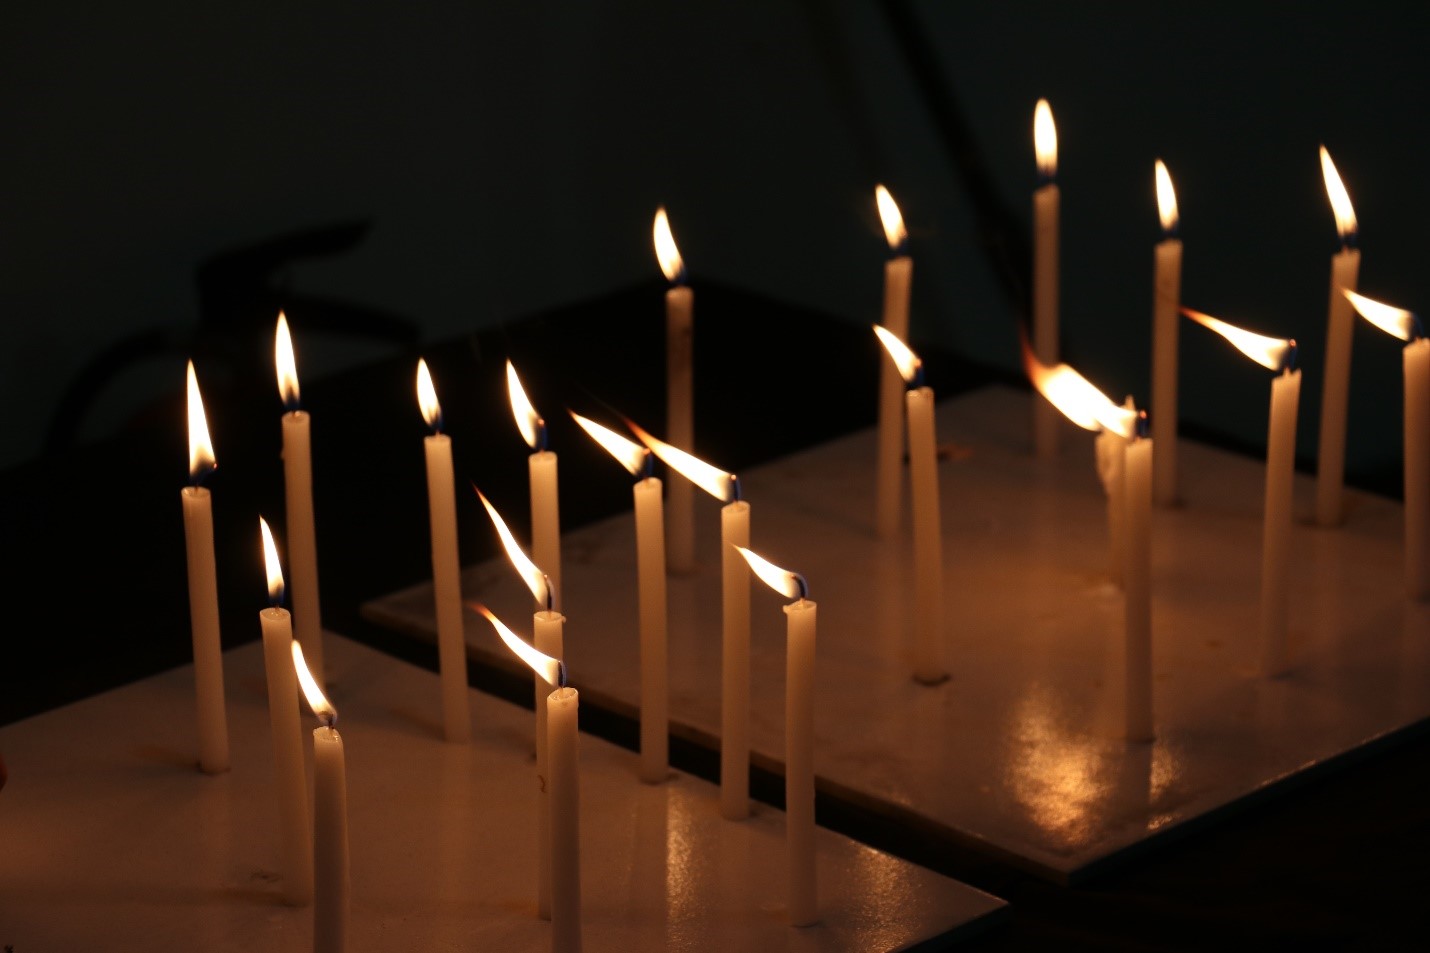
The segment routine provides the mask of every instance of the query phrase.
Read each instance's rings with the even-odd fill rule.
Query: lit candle
[[[1163,237],[1155,249],[1153,353],[1151,417],[1156,426],[1157,449],[1154,474],[1154,499],[1159,505],[1168,506],[1178,501],[1178,368],[1179,316],[1182,261],[1182,242],[1178,236],[1179,216],[1173,183],[1164,163],[1159,158],[1155,165],[1156,192]]]
[[[1127,526],[1126,515],[1126,456],[1129,438],[1115,430],[1103,428],[1095,440],[1095,454],[1098,473],[1107,501],[1107,516],[1109,547],[1109,571],[1112,581],[1122,587],[1125,566]],[[1124,403],[1124,408],[1136,410],[1130,394]]]
[[[901,506],[904,439],[903,425],[904,405],[902,379],[892,357],[881,361],[878,419],[875,528],[880,538],[890,538],[898,531]],[[909,330],[909,304],[912,274],[912,261],[905,250],[907,234],[899,208],[885,187],[879,184],[875,191],[877,207],[892,257],[886,262],[882,326],[902,341],[907,341]]]
[[[937,684],[947,678],[943,629],[943,592],[942,534],[936,452],[934,391],[921,383],[923,374],[922,362],[915,353],[888,329],[875,325],[874,330],[907,387],[906,400],[912,491],[915,571],[915,679],[925,684]]]
[[[1337,526],[1343,518],[1343,484],[1347,409],[1352,351],[1354,312],[1341,291],[1355,291],[1361,252],[1356,248],[1357,222],[1351,201],[1327,150],[1322,145],[1320,155],[1324,182],[1336,221],[1342,248],[1332,257],[1320,427],[1316,511],[1317,523],[1322,526]]]
[[[1269,676],[1281,675],[1287,670],[1288,588],[1292,520],[1295,434],[1299,403],[1301,371],[1293,369],[1296,347],[1295,341],[1256,334],[1201,313],[1183,307],[1182,314],[1222,336],[1250,359],[1274,372],[1282,371],[1272,382],[1267,444],[1261,595],[1262,672]]]
[[[564,663],[526,644],[485,607],[475,606],[490,622],[503,642],[553,689],[547,700],[548,719],[546,727],[550,777],[550,833],[549,866],[551,873],[551,894],[552,950],[556,953],[578,953],[582,946],[579,810],[578,707],[579,699],[576,689],[568,687]]]
[[[640,778],[648,784],[664,781],[668,775],[668,720],[667,599],[665,569],[665,533],[661,481],[649,474],[649,452],[643,447],[599,424],[572,412],[573,419],[637,479],[633,489],[636,535],[639,609],[640,665]]]
[[[556,593],[561,591],[561,556],[558,487],[557,455],[547,449],[547,429],[545,421],[537,412],[526,395],[513,364],[508,359],[506,369],[509,398],[514,418],[525,441],[534,452],[529,457],[529,483],[532,535],[532,555],[534,560],[550,578]]]
[[[1124,733],[1128,740],[1143,741],[1152,739],[1153,729],[1150,579],[1150,515],[1153,456],[1151,439],[1138,439],[1140,414],[1130,403],[1119,407],[1066,363],[1050,368],[1041,364],[1024,342],[1023,352],[1024,366],[1034,386],[1058,411],[1083,429],[1113,434],[1119,439],[1122,492],[1116,504],[1122,515],[1123,535],[1120,573],[1124,589]]]
[[[180,491],[184,520],[192,639],[194,656],[196,703],[200,770],[212,774],[228,771],[230,763],[227,731],[210,491],[201,485],[215,465],[205,414],[193,364],[190,360],[187,366],[187,393],[190,485]]]
[[[1036,105],[1034,120],[1034,145],[1040,184],[1034,192],[1033,341],[1034,354],[1043,365],[1052,366],[1059,361],[1059,236],[1060,192],[1056,182],[1057,148],[1056,128],[1048,101],[1040,99]],[[1043,402],[1036,402],[1034,410],[1034,441],[1036,456],[1046,458],[1055,455],[1059,449],[1056,413]]]
[[[1405,574],[1407,594],[1411,599],[1430,599],[1430,343],[1417,316],[1408,311],[1377,302],[1347,290],[1346,295],[1358,313],[1380,329],[1408,343],[1403,350],[1403,409]]]
[[[558,658],[563,654],[565,617],[554,609],[555,592],[552,580],[522,550],[507,525],[493,505],[478,488],[477,493],[491,520],[510,562],[533,594],[537,607],[534,617],[534,642],[539,651]],[[548,710],[548,693],[542,690],[543,680],[537,674],[534,707],[536,718],[535,746],[537,793],[538,871],[538,913],[541,918],[550,919],[550,818],[548,787],[549,759],[547,740]],[[480,606],[472,605],[477,611],[486,612]]]
[[[275,761],[275,781],[283,849],[283,888],[285,900],[292,905],[306,905],[313,897],[313,853],[308,817],[308,795],[300,728],[297,679],[292,662],[294,644],[290,613],[281,607],[284,591],[282,571],[273,537],[266,521],[260,516],[259,521],[270,602],[270,607],[259,612],[262,636],[271,731]]]
[[[783,607],[787,618],[787,640],[785,762],[787,845],[788,920],[792,926],[807,926],[818,922],[818,908],[815,853],[814,729],[813,716],[817,604],[807,598],[808,588],[803,576],[781,569],[744,547],[738,550],[753,571],[769,587],[794,601]]]
[[[344,953],[347,943],[350,897],[350,881],[344,744],[336,728],[337,712],[327,699],[305,663],[300,643],[292,642],[292,662],[309,704],[323,726],[313,730],[314,756],[314,863],[316,882],[313,924],[313,948],[316,953]]]
[[[280,311],[275,336],[275,362],[279,391],[286,411],[282,418],[285,494],[294,623],[297,640],[304,646],[316,677],[321,683],[325,675],[319,597],[317,554],[313,500],[309,414],[300,409],[300,394],[292,343],[285,315]]]
[[[656,255],[662,271],[671,285],[666,295],[667,331],[667,429],[670,440],[686,451],[693,450],[693,292],[686,283],[686,269],[673,237],[665,209],[660,207],[654,219],[653,234]],[[670,508],[668,561],[670,570],[679,573],[692,572],[695,566],[694,547],[693,487],[686,481],[678,478],[671,480],[669,490]]]
[[[725,472],[664,441],[658,439],[628,420],[627,425],[653,454],[695,486],[726,504],[722,509],[722,751],[722,804],[726,806],[726,815],[738,819],[748,807],[750,632],[748,569],[744,572],[724,561],[735,547],[749,540],[751,505],[742,499],[740,481],[734,474]]]
[[[431,376],[424,359],[419,359],[416,376],[417,398],[422,415],[433,433],[424,439],[428,491],[430,535],[444,733],[448,742],[465,743],[470,740],[470,721],[465,643],[463,622],[451,438],[441,432],[442,414]]]

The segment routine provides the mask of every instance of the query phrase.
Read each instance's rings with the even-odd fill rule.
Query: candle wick
[[[642,449],[643,454],[641,470],[639,477],[640,480],[649,479],[653,477],[653,470],[654,460],[653,455],[647,447]]]
[[[567,667],[564,660],[558,660],[557,685],[557,689],[565,689],[567,686],[568,673],[567,672]]]
[[[548,437],[547,426],[544,418],[538,417],[536,422],[537,434],[537,444],[536,451],[541,452],[546,451],[548,446]]]
[[[922,387],[924,382],[924,366],[922,360],[918,359],[915,363],[912,379],[909,383],[908,390],[916,390]]]
[[[1295,369],[1298,347],[1296,340],[1292,339],[1288,341],[1288,346],[1285,358],[1282,367],[1283,372],[1288,373]]]
[[[1410,316],[1410,333],[1412,342],[1424,338],[1424,328],[1419,314],[1412,313]]]
[[[546,611],[550,612],[554,610],[554,591],[552,582],[548,574],[542,572],[542,577],[545,593],[545,603]]]
[[[740,478],[732,473],[730,476],[730,482],[734,489],[729,501],[732,503],[737,503],[744,499],[744,495],[740,491]]]
[[[1135,436],[1139,439],[1146,439],[1150,434],[1150,420],[1147,411],[1144,410],[1139,412],[1135,422]]]
[[[790,573],[797,586],[799,593],[798,601],[803,602],[808,598],[809,590],[808,584],[806,579],[801,573]]]

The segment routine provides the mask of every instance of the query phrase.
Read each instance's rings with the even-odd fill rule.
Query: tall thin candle
[[[445,738],[450,742],[467,743],[471,734],[465,642],[462,609],[451,438],[442,432],[442,412],[425,359],[419,359],[416,380],[418,403],[423,416],[433,433],[424,438],[433,578],[434,605],[437,627],[442,708]]]
[[[309,413],[301,409],[299,387],[293,348],[286,316],[280,311],[275,334],[275,363],[279,390],[285,409],[282,421],[285,494],[294,623],[297,639],[304,646],[315,677],[322,683],[325,671],[322,638],[315,522],[312,487],[312,472]]]
[[[886,354],[880,365],[875,515],[875,532],[882,538],[892,538],[898,530],[901,510],[905,403],[902,378],[892,358]],[[909,306],[913,262],[905,250],[907,235],[900,209],[886,188],[880,184],[876,189],[876,202],[891,256],[885,266],[882,326],[902,341],[907,341],[909,332]]]
[[[1046,99],[1040,99],[1036,105],[1034,120],[1034,138],[1039,184],[1034,193],[1033,317],[1032,346],[1037,359],[1045,366],[1055,365],[1059,359],[1059,247],[1060,193],[1056,178],[1057,156],[1057,134],[1052,112]],[[1057,413],[1045,403],[1040,401],[1034,404],[1034,443],[1036,455],[1042,459],[1054,456],[1058,449]]]
[[[1326,148],[1321,146],[1320,157],[1324,181],[1336,221],[1341,247],[1332,257],[1329,295],[1326,352],[1324,368],[1318,454],[1316,517],[1320,526],[1337,526],[1343,519],[1343,490],[1346,424],[1353,336],[1354,312],[1342,291],[1356,291],[1361,251],[1356,247],[1357,221],[1349,196]]]
[[[305,663],[301,646],[295,641],[292,645],[293,664],[310,706],[322,725],[313,731],[314,763],[314,863],[316,883],[313,922],[313,953],[346,953],[350,900],[350,873],[344,741],[336,729],[337,711],[327,699]]]
[[[187,367],[187,394],[190,485],[180,491],[184,520],[192,639],[194,658],[196,710],[199,741],[199,767],[204,773],[214,774],[228,771],[230,763],[226,716],[214,546],[211,494],[201,483],[216,466],[193,362],[189,361]]]
[[[665,209],[661,206],[656,213],[653,226],[653,237],[657,259],[662,271],[671,285],[666,295],[667,336],[667,432],[671,442],[690,453],[694,448],[693,399],[693,291],[686,283],[686,269],[673,236]],[[692,572],[695,567],[694,517],[693,488],[689,482],[678,477],[671,481],[668,489],[670,506],[667,553],[670,571],[680,573]]]
[[[749,656],[750,627],[747,574],[732,570],[722,575],[723,639],[722,683],[728,678],[728,685],[722,684],[722,766],[731,765],[730,775],[722,775],[722,800],[728,799],[729,809],[738,816],[738,802],[748,794],[748,770],[749,666],[740,662]],[[714,498],[723,502],[721,552],[727,552],[742,539],[748,540],[751,511],[750,504],[742,499],[740,481],[734,474],[721,470],[670,444],[656,438],[628,420],[628,426],[648,449],[669,467]]]
[[[1163,237],[1156,246],[1154,258],[1153,353],[1151,419],[1156,428],[1157,450],[1154,463],[1153,488],[1155,502],[1164,507],[1178,501],[1178,370],[1180,294],[1183,248],[1178,236],[1179,214],[1173,183],[1164,163],[1159,158],[1155,164],[1156,193]]]
[[[794,600],[783,608],[787,619],[785,767],[787,847],[787,917],[792,926],[810,926],[819,920],[815,856],[814,703],[817,603],[808,600],[808,587],[803,576],[781,569],[748,549],[739,550],[756,576],[777,592]]]

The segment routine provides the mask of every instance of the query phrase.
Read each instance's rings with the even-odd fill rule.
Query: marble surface
[[[269,794],[273,768],[260,645],[251,644],[225,654],[233,769],[212,778],[196,771],[191,668],[187,667],[0,729],[11,780],[0,796],[0,942],[17,950],[296,951],[311,949],[311,910],[282,905],[276,803]],[[473,692],[474,743],[454,746],[441,740],[436,676],[330,634],[327,643],[330,683],[347,752],[352,878],[351,950],[546,950],[550,927],[535,916],[533,713]],[[634,754],[586,735],[581,741],[581,804],[585,947],[588,951],[697,950],[802,951],[900,949],[926,941],[952,941],[972,927],[995,922],[1006,906],[995,898],[829,832],[817,832],[822,921],[812,928],[794,929],[783,922],[783,814],[764,807],[743,824],[721,820],[714,786],[678,773],[662,786],[638,783]]]
[[[1291,587],[1291,673],[1273,681],[1256,675],[1263,468],[1260,462],[1183,440],[1181,450],[1184,505],[1153,514],[1154,743],[1121,740],[1121,594],[1109,577],[1105,503],[1093,464],[1093,435],[1068,425],[1059,459],[1036,461],[1028,448],[1029,393],[991,387],[938,406],[949,681],[927,688],[910,679],[912,578],[907,512],[903,538],[880,542],[871,534],[874,431],[864,431],[740,475],[752,507],[752,547],[774,562],[807,575],[819,611],[816,771],[820,790],[887,814],[927,836],[971,844],[1055,880],[1072,880],[1240,801],[1337,763],[1430,715],[1430,605],[1407,602],[1401,591],[1401,506],[1392,501],[1349,490],[1346,526],[1330,531],[1310,525],[1313,480],[1297,475]],[[564,543],[568,660],[587,701],[629,714],[638,706],[633,526],[627,514],[567,534]],[[718,503],[699,507],[698,572],[670,582],[672,732],[718,747],[720,628]],[[752,741],[755,761],[778,771],[783,753],[783,617],[780,598],[755,584]],[[530,611],[530,599],[503,561],[467,568],[463,592],[513,619]],[[366,605],[368,617],[426,639],[432,629],[431,589],[421,585]],[[486,663],[508,666],[483,621],[467,623],[468,652]]]

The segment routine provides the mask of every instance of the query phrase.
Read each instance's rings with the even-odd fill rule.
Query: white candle
[[[199,738],[199,766],[202,771],[212,774],[226,772],[230,766],[225,703],[211,503],[210,491],[198,484],[215,465],[205,415],[193,365],[191,360],[187,367],[187,395],[191,485],[180,492],[184,519],[191,626],[194,659],[197,727]]]
[[[1405,346],[1403,356],[1404,386],[1404,488],[1406,531],[1406,573],[1407,595],[1416,600],[1430,600],[1430,339],[1421,338]]]
[[[1360,251],[1354,247],[1357,225],[1350,199],[1326,149],[1322,145],[1320,153],[1324,181],[1337,223],[1343,247],[1332,258],[1329,295],[1326,352],[1323,379],[1319,445],[1316,514],[1318,525],[1335,526],[1343,520],[1343,484],[1347,409],[1352,351],[1354,311],[1342,291],[1356,291]]]
[[[313,948],[316,953],[345,953],[347,942],[350,900],[350,877],[344,744],[335,726],[337,714],[307,668],[300,645],[293,642],[293,665],[310,704],[323,726],[313,730],[314,762],[314,865],[316,885],[313,924]]]
[[[1128,741],[1152,741],[1154,734],[1152,683],[1151,559],[1151,514],[1155,460],[1152,439],[1135,439],[1125,449],[1125,567],[1122,573],[1125,605],[1125,733]]]
[[[874,331],[901,376],[911,386],[906,395],[913,510],[913,542],[915,566],[914,678],[925,684],[936,684],[947,678],[943,629],[943,596],[942,533],[938,482],[934,392],[928,387],[917,386],[922,378],[922,363],[915,353],[887,328],[875,324]]]
[[[898,532],[901,507],[904,442],[904,388],[901,376],[891,357],[887,355],[881,360],[878,411],[875,529],[880,538],[890,538]],[[885,265],[882,325],[901,340],[907,342],[909,331],[909,308],[912,274],[912,259],[902,252],[907,236],[901,213],[889,192],[880,184],[876,189],[876,201],[889,247],[895,254]]]
[[[557,599],[561,590],[561,558],[557,455],[546,448],[547,430],[545,421],[529,401],[512,361],[508,360],[506,366],[509,399],[513,415],[524,440],[534,451],[529,458],[529,486],[532,534],[532,558],[550,580]]]
[[[465,743],[470,740],[470,721],[466,656],[462,607],[451,437],[441,433],[441,410],[425,360],[419,359],[417,374],[418,401],[424,417],[435,432],[424,439],[429,508],[429,521],[444,733],[448,742]]]
[[[551,781],[551,892],[552,953],[578,953],[582,948],[582,918],[579,821],[578,692],[573,688],[562,686],[548,695],[548,734]]]
[[[648,784],[662,782],[668,777],[668,708],[667,613],[665,534],[661,480],[649,477],[636,483],[633,490],[636,529],[639,597],[640,677],[640,779]]]
[[[792,926],[809,926],[818,921],[814,808],[815,804],[814,737],[814,701],[817,604],[807,598],[808,588],[803,577],[774,565],[747,548],[738,550],[756,576],[777,592],[795,600],[784,607],[787,619],[786,713],[785,762],[787,846],[787,918]]]
[[[1035,110],[1034,127],[1035,149],[1040,177],[1044,182],[1034,192],[1033,321],[1032,346],[1037,359],[1046,366],[1057,364],[1059,352],[1059,238],[1060,192],[1055,180],[1057,159],[1056,129],[1050,107],[1045,99],[1039,99]],[[1041,458],[1053,457],[1058,450],[1057,414],[1045,402],[1034,402],[1034,442],[1036,455]]]
[[[551,858],[552,854],[549,744],[548,739],[548,698],[551,688],[537,673],[534,677],[534,703],[536,719],[535,737],[537,789],[538,873],[538,914],[543,919],[551,920]],[[558,659],[564,656],[564,616],[552,610],[538,610],[534,616],[534,646],[541,653]]]
[[[1155,246],[1153,323],[1153,354],[1151,418],[1158,449],[1154,461],[1154,498],[1157,505],[1168,506],[1178,501],[1178,388],[1179,316],[1182,261],[1182,241],[1175,236],[1179,222],[1175,192],[1165,165],[1158,159],[1155,166],[1157,196],[1164,238]]]
[[[722,625],[723,645],[722,659],[721,812],[726,819],[739,820],[749,816],[750,624],[750,593],[749,570],[737,547],[749,547],[750,507],[746,501],[734,501],[722,507],[722,585],[723,607]]]
[[[282,419],[283,453],[289,562],[295,632],[299,643],[303,645],[315,677],[322,683],[324,671],[314,510],[312,494],[312,475],[309,414],[299,408],[300,395],[291,340],[285,315],[280,312],[275,339],[275,360],[280,394],[287,410]]]
[[[1296,424],[1298,412],[1301,374],[1288,368],[1272,382],[1266,472],[1261,601],[1263,673],[1272,676],[1283,674],[1287,667],[1288,594]]]
[[[283,581],[276,548],[266,522],[259,518],[271,606],[258,612],[261,626],[271,732],[275,762],[275,798],[278,804],[283,862],[282,871],[284,899],[291,905],[307,905],[313,897],[313,857],[308,815],[308,795],[299,716],[298,685],[292,659],[293,638],[290,614],[279,605],[283,594]]]
[[[1098,472],[1107,500],[1107,515],[1109,546],[1109,571],[1112,581],[1122,587],[1126,558],[1127,535],[1126,484],[1126,454],[1129,437],[1117,431],[1104,428],[1095,439],[1095,452]],[[1134,416],[1137,412],[1130,394],[1122,406]]]
[[[664,207],[657,210],[653,230],[657,258],[663,272],[672,285],[666,295],[667,335],[667,432],[670,442],[688,452],[693,452],[693,291],[685,284],[686,276],[683,260],[674,241]],[[673,573],[693,572],[695,566],[693,488],[688,481],[679,478],[669,481],[670,517],[668,530],[669,568]]]

